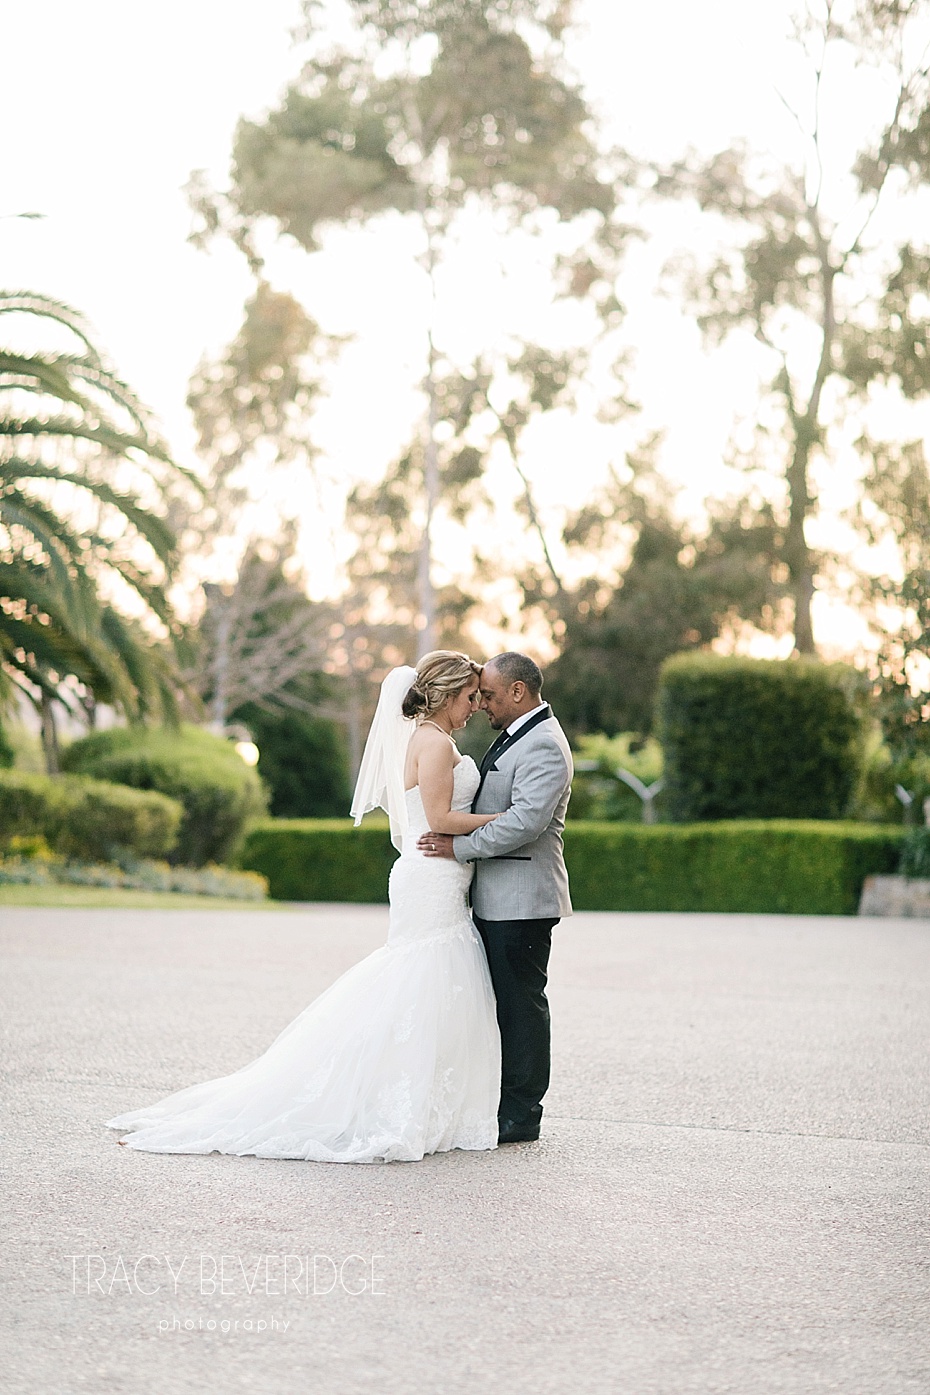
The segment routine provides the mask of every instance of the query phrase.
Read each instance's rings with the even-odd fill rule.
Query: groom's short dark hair
[[[543,676],[537,664],[528,656],[519,652],[509,651],[498,655],[488,661],[499,673],[505,684],[511,685],[517,682],[523,682],[528,691],[536,697],[540,694],[543,682]]]

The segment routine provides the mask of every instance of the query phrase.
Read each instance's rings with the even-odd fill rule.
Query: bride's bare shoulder
[[[453,743],[446,733],[431,724],[421,723],[415,730],[411,739],[411,746],[415,743],[424,749],[433,746],[437,749],[453,750]]]
[[[454,744],[446,734],[438,729],[422,723],[411,737],[409,751],[420,761],[424,761],[433,768],[454,764],[456,759],[456,749]]]

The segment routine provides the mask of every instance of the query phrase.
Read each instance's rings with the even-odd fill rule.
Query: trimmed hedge
[[[570,825],[566,833],[566,851],[575,909],[594,910],[855,915],[865,876],[896,870],[904,831],[896,826],[805,820],[747,820],[689,824],[641,826],[614,824]]]
[[[246,766],[230,742],[203,729],[186,724],[178,728],[123,727],[96,732],[73,743],[63,754],[62,765],[67,769],[142,790],[156,790],[181,802],[184,813],[172,862],[196,867],[225,861],[236,851],[248,822],[265,812],[266,800],[262,784],[255,770]]]
[[[269,896],[277,900],[336,901],[366,903],[386,903],[388,875],[397,855],[391,843],[386,821],[367,822],[356,829],[351,820],[282,820],[263,821],[253,826],[247,836],[238,861],[242,869],[260,872],[269,880]]]
[[[142,857],[162,857],[174,847],[183,812],[180,803],[156,792],[145,792],[81,776],[47,776],[17,771],[0,770],[0,844],[22,835],[40,835],[57,854],[92,862],[104,861],[120,850]]]
[[[858,675],[850,668],[803,659],[776,661],[733,658],[703,653],[675,655],[662,666],[657,704],[658,732],[665,756],[663,808],[670,821],[685,823],[722,819],[839,819],[847,813],[858,778],[862,752],[862,729],[854,695]]]
[[[864,877],[896,870],[904,830],[895,826],[786,820],[721,822],[687,825],[648,825],[572,822],[566,827],[565,842],[573,900],[576,910],[786,913],[836,915],[855,914]],[[275,899],[383,903],[387,898],[387,877],[395,856],[385,826],[353,828],[349,821],[282,820],[265,822],[253,828],[246,841],[240,865],[265,874]]]

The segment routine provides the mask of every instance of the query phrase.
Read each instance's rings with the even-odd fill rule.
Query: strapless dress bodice
[[[459,811],[469,810],[480,783],[480,777],[477,765],[469,755],[463,755],[453,772],[453,795],[451,803],[452,810]],[[430,829],[424,809],[418,785],[406,791],[405,797],[407,805],[408,831],[405,841],[405,851],[409,850],[420,835]]]

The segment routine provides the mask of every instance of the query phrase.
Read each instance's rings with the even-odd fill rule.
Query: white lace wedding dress
[[[122,1142],[139,1150],[172,1153],[221,1153],[348,1163],[422,1159],[425,1154],[452,1149],[491,1149],[497,1147],[500,1080],[500,1047],[494,1000],[485,956],[466,903],[472,869],[447,859],[425,859],[416,849],[416,838],[428,828],[418,788],[406,792],[408,827],[403,853],[390,872],[390,923],[387,943],[338,979],[280,1034],[263,1056],[231,1075],[187,1088],[156,1103],[109,1120],[108,1127],[132,1131]],[[468,810],[479,782],[475,762],[464,755],[454,771],[453,809]]]

